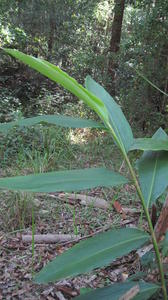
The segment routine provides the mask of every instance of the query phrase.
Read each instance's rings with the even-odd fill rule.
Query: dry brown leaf
[[[113,206],[118,213],[122,214],[123,219],[126,219],[126,215],[122,208],[121,204],[117,201],[114,201]]]

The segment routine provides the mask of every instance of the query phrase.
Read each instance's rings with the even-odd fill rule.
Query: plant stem
[[[129,169],[134,183],[139,197],[141,201],[144,211],[148,224],[151,235],[152,241],[154,248],[158,264],[162,288],[164,299],[165,300],[167,300],[168,298],[167,293],[165,280],[164,275],[163,265],[162,263],[158,245],[153,227],[152,222],[150,217],[149,212],[146,206],[144,197],[141,190],[140,186],[135,173],[133,169],[129,159],[126,153],[122,151]]]
[[[35,242],[34,238],[35,232],[35,227],[34,212],[34,208],[32,205],[32,275],[34,275],[34,261],[35,247]]]

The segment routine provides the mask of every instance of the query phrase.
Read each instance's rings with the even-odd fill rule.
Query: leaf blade
[[[78,84],[76,80],[71,77],[66,73],[61,70],[58,67],[51,64],[44,60],[28,55],[25,54],[17,50],[13,49],[8,49],[4,48],[3,50],[10,55],[11,55],[18,59],[40,73],[59,84],[83,101],[96,112],[106,125],[109,122],[107,110],[103,102],[97,97],[85,89],[82,85]]]
[[[94,237],[81,242],[52,261],[35,276],[35,281],[39,283],[44,283],[52,281],[59,280],[66,277],[75,276],[82,273],[88,272],[95,268],[105,266],[109,264],[113,260],[123,255],[128,254],[132,250],[139,247],[145,243],[149,238],[148,234],[140,230],[133,228],[126,228],[122,229],[111,230],[107,232],[99,234]]]
[[[132,130],[122,111],[120,107],[108,93],[103,87],[96,82],[89,76],[87,76],[85,81],[85,85],[87,89],[97,96],[102,100],[106,107],[109,115],[109,122],[114,131],[118,141],[120,147],[124,147],[125,151],[128,152],[130,147],[133,142],[133,135]]]
[[[160,150],[168,151],[168,140],[163,139],[163,138],[159,140],[156,140],[152,138],[137,138],[136,140],[135,138],[129,150],[134,150],[155,151],[162,151]]]
[[[90,168],[88,169],[82,169],[67,171],[60,171],[45,173],[36,174],[23,176],[0,178],[0,189],[19,190],[34,192],[43,192],[45,193],[61,191],[65,191],[69,192],[74,191],[78,191],[91,188],[100,186],[109,187],[127,183],[128,181],[126,178],[119,174],[107,169],[103,168]]]
[[[104,125],[92,120],[88,120],[77,118],[73,118],[68,116],[54,115],[41,115],[43,116],[39,116],[28,118],[23,119],[16,121],[5,123],[0,123],[0,131],[2,132],[6,132],[16,126],[23,127],[27,126],[25,127],[33,126],[37,124],[50,124],[59,126],[63,127],[78,128],[100,128],[104,129]]]
[[[164,191],[168,185],[168,152],[166,151],[144,151],[143,155],[141,157],[138,161],[137,164],[140,184],[147,208],[149,208]],[[161,129],[159,129],[154,135],[151,139],[162,141],[162,140],[167,141],[168,141],[168,137],[165,132]]]
[[[114,299],[112,300],[117,300],[133,287],[137,285],[137,283],[135,282],[126,282],[124,283],[116,283],[110,286],[108,286],[104,288],[97,289],[75,298],[77,300],[100,300],[104,299],[105,300],[109,300]],[[132,299],[137,300],[142,300],[140,299],[146,300],[150,298],[153,294],[155,294],[160,287],[154,284],[143,282],[138,282],[138,283],[140,290],[138,294]]]

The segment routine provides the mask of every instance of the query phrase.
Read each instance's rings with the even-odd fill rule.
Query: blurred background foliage
[[[168,98],[145,81],[136,73],[135,69],[139,71],[164,92],[168,92],[168,41],[167,37],[168,27],[168,0],[91,0],[0,0],[0,46],[5,47],[16,48],[26,53],[37,57],[41,57],[59,66],[83,84],[85,76],[89,74],[96,80],[104,85],[120,104],[130,122],[134,127],[134,132],[141,131],[143,135],[150,134],[161,125],[167,131]],[[0,60],[0,121],[10,121],[20,116],[32,116],[37,114],[67,112],[75,99],[59,87],[14,59],[7,56],[1,51]]]

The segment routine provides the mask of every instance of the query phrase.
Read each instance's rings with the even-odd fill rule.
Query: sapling
[[[79,127],[92,127],[101,129],[109,132],[122,155],[130,173],[131,180],[111,170],[104,168],[94,168],[79,170],[52,172],[41,174],[36,174],[0,179],[0,188],[15,190],[23,190],[36,192],[77,191],[99,186],[108,187],[121,185],[127,183],[133,183],[135,187],[141,203],[148,225],[148,232],[135,228],[131,228],[113,229],[81,242],[59,256],[36,274],[34,280],[38,283],[45,283],[54,281],[88,272],[94,269],[109,265],[115,259],[127,254],[131,251],[139,248],[146,243],[152,242],[156,257],[160,278],[158,285],[144,282],[129,282],[114,284],[114,285],[92,291],[78,297],[78,299],[120,299],[134,288],[137,294],[132,296],[135,299],[148,299],[161,287],[164,300],[167,299],[166,283],[163,268],[162,260],[151,219],[149,212],[150,207],[155,203],[158,198],[165,190],[168,184],[168,136],[161,128],[154,134],[152,138],[134,138],[131,128],[120,107],[101,85],[97,83],[88,75],[85,81],[85,88],[79,84],[74,79],[54,65],[41,59],[26,55],[16,50],[3,49],[9,54],[27,64],[34,69],[54,81],[58,83],[82,100],[92,109],[96,112],[102,121],[102,123],[98,123],[90,120],[72,119],[65,116],[43,116],[26,119],[16,122],[1,124],[0,130],[6,132],[13,126],[30,126],[39,123],[50,123],[62,126],[66,126],[74,128]],[[140,150],[144,151],[137,164],[137,176],[135,170],[129,158],[129,152],[134,150]]]

